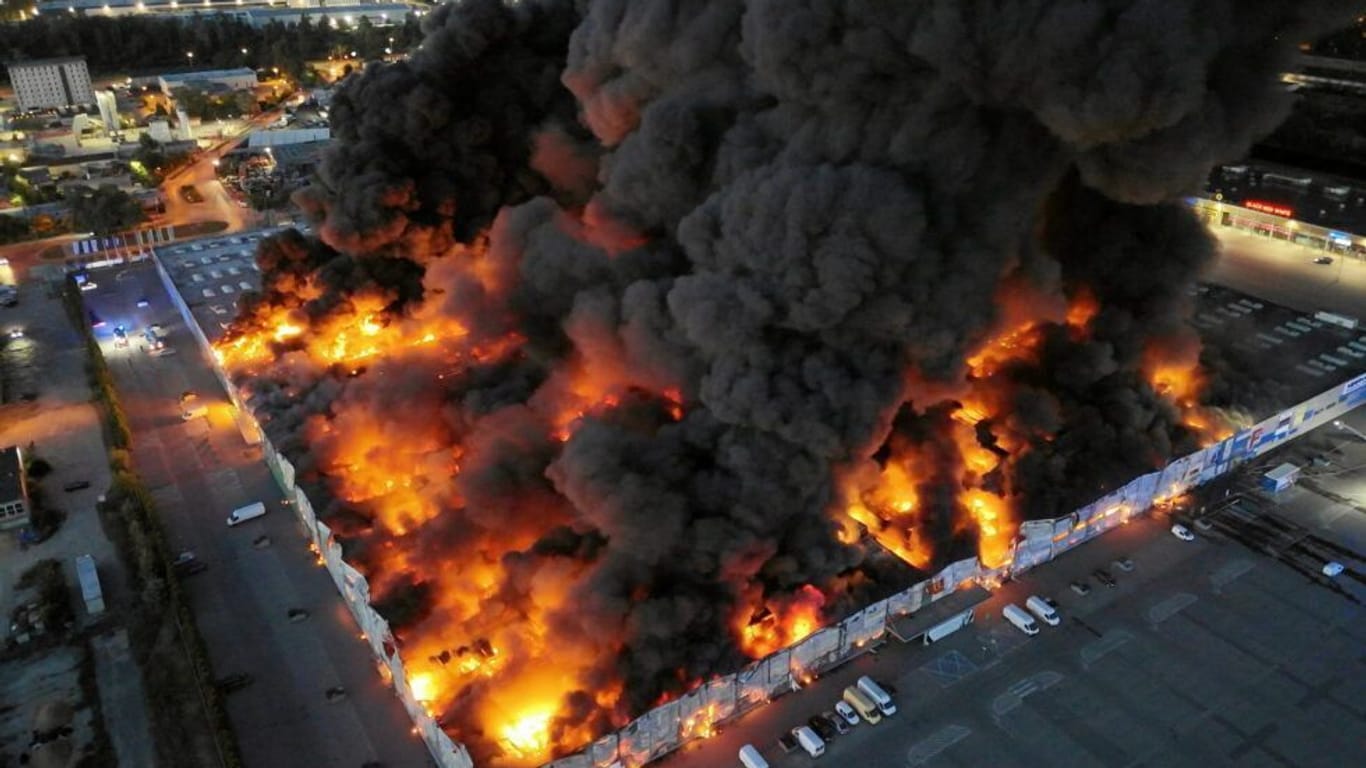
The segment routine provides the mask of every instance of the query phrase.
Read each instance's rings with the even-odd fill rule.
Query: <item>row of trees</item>
[[[67,187],[63,192],[69,212],[65,217],[42,215],[31,218],[20,215],[0,214],[0,244],[52,236],[66,231],[89,232],[104,236],[132,228],[146,219],[146,213],[138,200],[111,183],[94,187],[80,185]]]
[[[399,52],[418,45],[422,38],[419,20],[413,13],[391,26],[376,27],[363,17],[352,27],[341,23],[335,28],[325,20],[307,17],[293,26],[274,21],[259,28],[223,14],[217,13],[178,18],[149,15],[130,15],[114,17],[49,14],[28,21],[0,25],[0,46],[9,61],[71,55],[85,55],[92,74],[126,73],[137,74],[181,69],[248,66],[255,68],[278,67],[297,79],[303,75],[303,62],[351,50],[368,59],[381,57],[387,47]]]

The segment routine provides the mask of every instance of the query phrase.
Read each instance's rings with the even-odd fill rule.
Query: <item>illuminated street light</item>
[[[192,63],[193,63],[194,55],[195,54],[191,51],[187,51],[186,53],[188,60]]]
[[[1366,434],[1364,434],[1350,425],[1340,420],[1336,420],[1333,423],[1334,428],[1335,427],[1349,432],[1366,442]]]

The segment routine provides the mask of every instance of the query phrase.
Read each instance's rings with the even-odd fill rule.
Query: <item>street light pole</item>
[[[1347,431],[1364,441],[1366,441],[1366,434],[1364,434],[1350,425],[1341,420],[1335,420],[1332,425],[1337,428]]]

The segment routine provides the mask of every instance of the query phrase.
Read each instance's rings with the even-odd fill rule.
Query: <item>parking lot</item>
[[[133,430],[135,463],[156,501],[174,551],[191,550],[208,568],[184,579],[198,623],[206,641],[216,677],[250,675],[252,682],[227,696],[227,705],[247,766],[352,765],[379,760],[386,766],[428,766],[431,760],[398,701],[375,672],[370,653],[325,571],[318,567],[255,447],[246,444],[234,421],[232,409],[191,334],[172,305],[150,262],[93,271],[88,276],[99,287],[82,293],[88,308],[105,325],[96,330]],[[230,529],[223,521],[231,510],[256,500],[267,504],[268,515]],[[140,331],[153,324],[160,326],[171,354],[154,357]],[[192,390],[206,407],[204,414],[182,419],[181,394]],[[116,346],[113,326],[128,328],[129,345]],[[252,246],[223,239],[225,246],[250,251]]]
[[[977,609],[977,621],[933,646],[890,644],[726,726],[717,737],[688,746],[662,763],[673,768],[736,765],[739,746],[752,742],[775,768],[814,764],[801,748],[785,754],[777,743],[779,736],[814,714],[831,709],[843,688],[864,673],[893,686],[899,713],[876,725],[862,724],[831,742],[820,762],[881,768],[917,766],[1186,766],[1241,765],[1339,766],[1357,763],[1366,726],[1366,676],[1362,670],[1366,628],[1361,600],[1366,567],[1360,546],[1366,521],[1359,490],[1366,481],[1366,442],[1329,425],[1290,448],[1302,457],[1332,449],[1335,469],[1322,466],[1299,487],[1272,497],[1245,488],[1249,507],[1280,517],[1301,531],[1269,551],[1258,536],[1246,535],[1252,524],[1221,509],[1222,489],[1178,515],[1195,531],[1196,541],[1180,541],[1169,532],[1174,519],[1163,516],[1138,519],[1008,583]],[[1023,603],[1031,593],[1057,601],[1063,623],[1029,638],[1001,617],[1005,603]],[[1344,560],[1348,571],[1332,580],[1319,571],[1328,555]],[[1092,573],[1104,568],[1117,585],[1106,588]],[[1197,527],[1192,519],[1202,504],[1211,519]],[[1348,426],[1366,427],[1366,414],[1357,409]],[[1115,565],[1122,557],[1133,561],[1132,572]],[[1297,455],[1278,451],[1271,464]],[[1088,594],[1073,592],[1072,582],[1085,584]],[[1241,486],[1257,482],[1251,472]]]

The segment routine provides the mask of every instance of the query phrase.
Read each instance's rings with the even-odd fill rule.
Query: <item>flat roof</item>
[[[889,629],[893,635],[905,642],[910,640],[958,614],[970,609],[990,598],[991,593],[976,583],[965,588],[961,588],[935,601],[918,611],[897,618],[888,623]]]
[[[160,75],[161,79],[168,81],[181,81],[210,80],[231,77],[256,77],[256,72],[252,69],[243,67],[239,68],[197,71]]]
[[[42,59],[23,60],[7,62],[6,66],[12,69],[17,68],[30,67],[51,66],[77,62],[85,64],[87,59],[83,56],[67,56]]]
[[[244,292],[259,290],[261,283],[255,256],[258,244],[265,238],[281,231],[286,227],[272,227],[210,236],[157,247],[155,253],[207,339],[213,341],[221,337],[237,314],[238,301]],[[300,225],[300,231],[308,231]]]
[[[0,501],[8,502],[22,497],[23,491],[22,479],[21,475],[23,471],[21,454],[18,446],[10,446],[0,451]]]

